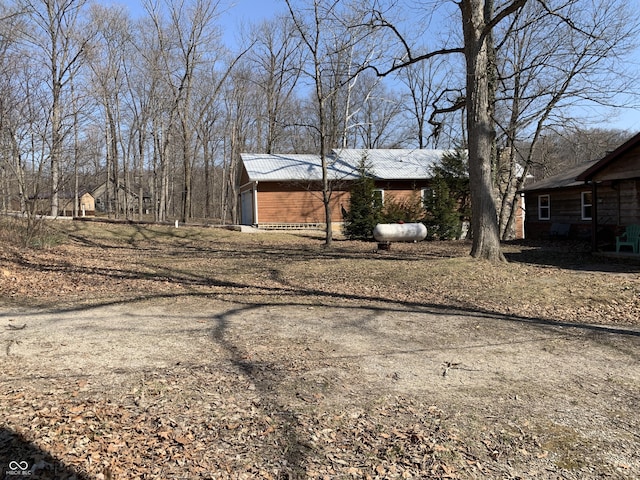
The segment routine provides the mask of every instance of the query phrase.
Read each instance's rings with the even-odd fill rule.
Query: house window
[[[550,195],[540,195],[538,198],[538,216],[539,220],[550,220]]]
[[[593,207],[592,198],[592,192],[582,192],[581,210],[582,212],[582,220],[592,220],[592,205]]]
[[[427,201],[428,202],[434,198],[435,198],[435,191],[431,188],[426,187],[428,188],[422,188],[421,191],[421,195],[422,203],[423,205],[427,205]]]
[[[373,197],[374,207],[379,208],[377,207],[382,207],[384,203],[384,190],[380,189],[374,189],[373,192]]]

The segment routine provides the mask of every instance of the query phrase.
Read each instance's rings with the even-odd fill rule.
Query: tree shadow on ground
[[[0,427],[0,480],[14,480],[24,478],[39,480],[90,480],[88,476],[66,465],[61,461],[24,438],[21,434],[5,427]]]
[[[269,306],[276,307],[334,307],[352,309],[366,308],[388,312],[404,312],[409,311],[434,315],[447,315],[491,318],[509,322],[536,325],[546,327],[567,327],[579,330],[634,336],[640,336],[638,328],[615,325],[601,325],[514,314],[507,314],[489,309],[451,304],[414,301],[404,301],[359,294],[343,294],[290,284],[283,279],[277,279],[275,270],[271,272],[271,277],[278,281],[279,285],[262,285],[258,287],[248,284],[231,281],[223,281],[203,276],[188,274],[182,277],[183,272],[174,272],[174,278],[179,278],[181,282],[189,286],[214,286],[229,289],[223,296],[210,292],[187,291],[183,293],[166,292],[127,296],[117,299],[51,308],[41,307],[55,314],[68,313],[80,311],[89,311],[97,308],[120,305],[128,305],[143,301],[184,298],[216,298],[242,306],[261,307]],[[20,315],[14,312],[0,313],[0,318],[8,316],[19,319]],[[343,305],[344,300],[362,302],[354,305]],[[127,276],[121,272],[116,275],[108,271],[107,277]],[[245,298],[249,294],[254,298],[251,302]],[[273,296],[279,297],[275,302]],[[261,296],[265,301],[259,301]]]
[[[311,448],[301,433],[304,429],[298,413],[284,401],[280,401],[276,388],[287,380],[288,373],[283,365],[266,362],[252,361],[249,352],[244,350],[242,345],[236,344],[228,335],[230,317],[240,314],[245,314],[250,311],[260,309],[264,305],[248,304],[223,312],[212,317],[214,323],[212,331],[212,339],[227,351],[229,355],[231,363],[248,378],[253,382],[261,400],[255,407],[260,409],[268,416],[275,419],[278,425],[277,432],[280,439],[275,450],[264,454],[275,457],[272,462],[279,465],[278,479],[289,480],[305,478],[306,464]]]
[[[286,298],[272,299],[273,290],[267,289],[257,297],[248,298],[241,290],[221,301],[228,302],[229,307],[205,316],[212,321],[210,334],[213,341],[225,350],[234,370],[249,380],[260,400],[252,404],[252,408],[262,411],[264,417],[273,418],[274,439],[269,446],[260,446],[267,462],[278,474],[278,480],[304,478],[307,467],[317,461],[319,453],[309,441],[309,412],[313,399],[294,402],[282,396],[281,391],[295,371],[290,369],[289,363],[270,360],[264,361],[252,354],[251,348],[233,332],[233,318],[257,313],[264,307],[305,308],[312,306],[316,308],[328,307],[356,311],[364,308],[374,313],[402,313],[407,311],[429,315],[452,315],[494,319],[500,321],[528,325],[550,333],[559,334],[558,327],[569,327],[562,330],[562,335],[573,333],[615,334],[635,339],[640,336],[640,331],[613,327],[568,323],[539,318],[505,315],[481,309],[468,309],[422,302],[381,301],[367,296],[345,295],[340,298],[360,301],[349,304],[336,301],[336,296],[325,292],[305,289],[292,290],[286,293]],[[10,462],[28,462],[29,468],[47,454],[23,440],[14,448],[7,446],[13,432],[2,431],[0,438],[0,468],[6,468]],[[85,478],[59,463],[55,474],[30,478],[84,480]],[[213,298],[207,294],[168,294],[111,303],[120,304],[157,299],[176,299],[180,297]],[[410,350],[399,348],[376,353],[382,356],[411,353],[420,353],[424,350]],[[109,305],[105,303],[100,305],[77,307],[57,312],[87,310]],[[352,359],[352,357],[327,357],[325,361]],[[355,326],[366,332],[368,325],[364,322]],[[603,335],[595,341],[606,341],[608,335]],[[44,461],[55,465],[55,459]],[[478,348],[475,344],[464,348]],[[495,346],[499,343],[481,346]]]
[[[624,255],[602,254],[591,251],[591,245],[585,242],[569,241],[513,241],[504,245],[517,247],[517,252],[505,250],[504,255],[509,262],[551,267],[578,271],[612,273],[640,273],[640,255]]]
[[[261,401],[253,403],[263,414],[275,419],[277,441],[272,444],[278,447],[264,452],[278,468],[278,479],[293,479],[304,478],[308,467],[317,462],[322,453],[310,440],[308,410],[315,405],[313,388],[301,397],[306,404],[299,405],[291,399],[291,395],[299,395],[296,389],[283,393],[285,388],[291,388],[291,377],[300,374],[294,369],[290,370],[287,357],[281,357],[281,361],[264,361],[257,356],[240,332],[232,333],[234,318],[255,314],[265,307],[271,309],[277,305],[237,299],[229,309],[211,316],[212,324],[211,336],[213,341],[223,348],[229,356],[230,361],[238,371],[251,381]],[[380,305],[333,305],[319,301],[311,304],[297,301],[293,298],[279,306],[285,308],[320,308],[325,307],[357,311],[361,315],[363,308],[373,315],[365,315],[366,319],[354,324],[362,335],[368,335],[372,340],[381,333],[367,323],[378,313],[402,313],[407,311],[429,315],[460,315],[478,319],[483,318],[523,325],[541,334],[522,339],[496,340],[492,342],[462,345],[458,349],[472,349],[538,342],[560,336],[567,337],[584,333],[593,335],[592,340],[599,343],[607,342],[611,335],[626,337],[634,343],[640,335],[640,331],[594,325],[567,323],[545,319],[503,315],[485,311],[448,308],[431,304],[409,304],[405,302],[391,302]],[[451,346],[416,348],[403,347],[399,342],[396,347],[368,353],[355,353],[351,355],[327,355],[322,358],[322,366],[337,361],[351,361],[376,357],[387,358],[392,355],[421,354],[433,354],[434,350],[451,350]],[[293,348],[290,354],[295,355]],[[633,359],[636,353],[631,353]]]

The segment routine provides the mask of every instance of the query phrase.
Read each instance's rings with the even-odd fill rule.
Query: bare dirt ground
[[[5,237],[0,245],[0,373],[0,471],[5,479],[32,472],[31,478],[127,479],[286,478],[449,478],[640,479],[640,268],[632,263],[591,257],[578,245],[505,245],[509,265],[492,265],[467,259],[468,244],[443,242],[396,245],[388,252],[373,253],[374,244],[340,241],[329,251],[313,234],[243,234],[216,229],[73,223],[50,230],[58,245],[42,249],[24,249]]]

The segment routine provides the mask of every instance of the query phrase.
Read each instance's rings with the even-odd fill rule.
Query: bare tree
[[[561,130],[547,129],[538,138],[534,147],[531,142],[526,140],[517,146],[518,155],[522,155],[530,164],[529,172],[533,175],[533,180],[537,181],[554,175],[582,163],[600,159],[629,139],[632,133],[624,130],[594,128],[566,127]]]
[[[304,73],[310,78],[313,85],[314,122],[307,125],[313,129],[318,141],[317,150],[320,156],[322,175],[322,199],[324,207],[325,226],[325,246],[331,246],[333,241],[331,200],[332,194],[332,184],[329,177],[330,149],[344,145],[340,140],[345,137],[348,120],[351,116],[351,102],[349,96],[361,69],[356,49],[368,35],[368,31],[362,28],[351,14],[353,10],[352,5],[345,5],[337,0],[312,0],[308,10],[293,7],[292,0],[286,0],[290,15],[301,38],[309,54],[309,61]],[[340,105],[338,96],[342,91],[345,86],[347,99]]]
[[[174,90],[178,109],[182,147],[181,158],[182,156],[184,180],[182,196],[182,221],[185,222],[192,217],[193,148],[195,140],[195,131],[191,114],[194,109],[192,102],[195,83],[199,68],[203,62],[208,60],[205,57],[207,51],[213,50],[213,42],[217,37],[217,31],[213,23],[217,16],[219,2],[213,2],[205,0],[194,0],[193,4],[186,6],[182,0],[178,7],[172,7],[170,12],[174,34],[178,40],[180,68]]]
[[[593,105],[615,105],[617,93],[630,91],[629,77],[625,74],[623,56],[629,52],[638,33],[638,22],[628,20],[635,17],[626,2],[608,0],[595,2],[588,8],[579,8],[578,2],[565,2],[560,9],[551,9],[549,3],[531,2],[514,16],[511,22],[496,32],[501,38],[497,49],[498,83],[495,120],[500,132],[499,143],[505,147],[496,172],[500,177],[500,229],[503,240],[508,238],[515,222],[517,195],[533,165],[533,155],[537,148],[537,144],[546,130],[556,128],[567,130],[571,125],[572,108]],[[520,151],[521,144],[527,147]]]
[[[496,95],[498,83],[496,52],[500,52],[504,45],[494,46],[494,37],[498,28],[506,19],[517,19],[528,3],[537,5],[542,13],[540,17],[557,19],[555,27],[564,26],[566,30],[581,34],[590,42],[602,37],[600,33],[607,24],[604,5],[594,5],[586,10],[597,22],[581,22],[579,13],[582,6],[578,0],[556,2],[549,0],[461,0],[457,3],[460,13],[463,47],[451,48],[446,43],[440,48],[435,48],[416,56],[412,47],[396,26],[386,20],[383,15],[374,10],[370,22],[373,27],[390,30],[403,48],[388,68],[374,68],[379,75],[386,75],[411,65],[444,55],[463,52],[466,66],[466,76],[464,102],[437,109],[436,113],[452,111],[461,104],[466,108],[467,144],[469,151],[469,171],[473,211],[472,220],[473,246],[470,254],[475,257],[496,261],[504,260],[500,247],[500,232],[494,195],[494,167],[496,156],[495,141]],[[551,101],[547,103],[541,115],[554,109],[566,94],[568,72],[564,72],[554,89],[550,90]],[[584,61],[576,70],[575,74],[582,75],[586,65],[593,66],[593,55],[585,52],[584,43],[576,49],[575,36],[563,39]],[[596,57],[603,58],[614,49],[615,40],[623,35],[600,43]],[[554,60],[561,68],[567,66],[566,59],[561,56]],[[617,21],[614,30],[621,32],[625,31]],[[523,100],[519,94],[514,94],[513,99]],[[627,34],[634,32],[633,28],[625,30]],[[569,61],[569,71],[573,68]],[[521,105],[515,105],[518,110]]]
[[[496,206],[493,194],[493,180],[492,171],[495,130],[492,116],[494,109],[494,62],[493,29],[504,19],[519,10],[527,0],[515,0],[502,6],[501,10],[494,12],[493,0],[462,0],[459,4],[463,26],[464,52],[466,63],[466,104],[468,139],[470,188],[472,207],[471,225],[473,236],[473,243],[471,253],[473,257],[486,259],[493,262],[504,261],[504,257],[501,251]]]
[[[253,73],[252,65],[247,62],[242,62],[232,71],[224,93],[224,108],[227,114],[225,120],[226,125],[225,130],[223,161],[223,169],[224,183],[221,191],[222,219],[229,217],[236,223],[238,217],[238,210],[237,206],[238,198],[237,185],[240,154],[248,149],[254,149],[259,147],[259,136],[255,135],[260,109],[259,104],[263,98],[252,79]]]
[[[59,195],[61,175],[61,165],[65,135],[63,120],[64,116],[64,99],[71,79],[82,64],[84,48],[89,40],[80,23],[82,10],[87,0],[22,0],[22,5],[29,17],[33,30],[27,30],[31,42],[40,52],[49,71],[50,103],[50,137],[49,154],[51,170],[51,216],[57,216],[59,207]]]
[[[251,39],[253,46],[249,55],[249,59],[256,68],[255,81],[256,88],[261,92],[265,101],[259,115],[258,131],[263,132],[260,136],[263,143],[258,149],[271,154],[283,145],[283,135],[287,127],[295,121],[291,118],[291,104],[294,99],[301,74],[304,51],[301,46],[301,41],[291,18],[287,16],[282,16],[262,23],[255,31],[255,39]]]
[[[443,95],[452,94],[458,99],[463,98],[464,94],[459,90],[452,92],[448,92],[445,85],[443,85],[449,63],[442,58],[431,58],[422,62],[410,65],[398,72],[398,79],[406,86],[408,93],[405,103],[405,109],[411,119],[410,136],[416,140],[419,149],[426,148],[430,144],[436,147],[443,129],[442,121],[435,121],[433,115]],[[456,100],[448,102],[456,105]],[[431,132],[427,131],[433,127]]]
[[[360,74],[360,78],[354,90],[351,94],[351,102],[360,106],[352,110],[352,116],[348,119],[347,130],[353,130],[355,139],[353,140],[354,146],[367,149],[388,148],[399,148],[406,145],[405,130],[400,123],[400,119],[403,107],[397,91],[388,88],[369,72],[365,71]]]
[[[134,27],[145,25],[143,21],[133,25],[131,41],[126,47],[125,61],[123,65],[123,72],[127,100],[124,108],[128,111],[129,125],[129,143],[133,160],[133,174],[135,186],[137,193],[137,215],[140,220],[146,213],[145,197],[150,189],[146,176],[148,152],[153,149],[153,145],[150,146],[150,126],[153,109],[153,103],[158,84],[158,77],[151,66],[156,65],[157,51],[153,48],[145,49],[146,45],[155,45],[146,35],[133,33],[142,30]],[[153,200],[156,200],[155,194]]]
[[[106,203],[107,213],[118,215],[122,210],[128,218],[127,195],[119,195],[121,185],[128,192],[127,177],[127,162],[122,148],[121,125],[122,96],[125,89],[125,78],[124,74],[125,56],[131,41],[128,21],[122,8],[118,9],[94,5],[91,10],[91,22],[96,30],[96,36],[89,49],[88,62],[92,72],[92,80],[97,104],[102,106],[104,118],[103,128],[105,133],[106,157],[105,173]],[[121,160],[125,175],[121,177],[119,166]],[[121,196],[124,205],[119,204]]]
[[[214,217],[214,210],[213,199],[223,197],[215,192],[221,189],[221,178],[216,178],[215,169],[216,156],[221,149],[222,139],[224,135],[224,116],[220,99],[212,95],[213,85],[220,84],[216,72],[212,70],[209,81],[203,82],[198,91],[200,102],[203,106],[200,115],[200,119],[196,125],[198,140],[202,153],[203,170],[204,176],[202,180],[203,216],[207,219]],[[220,208],[216,216],[223,220]]]
[[[144,3],[147,16],[140,24],[140,39],[141,45],[138,49],[142,58],[144,67],[141,78],[146,78],[149,86],[147,93],[149,97],[146,105],[149,112],[149,129],[151,140],[151,167],[153,179],[151,184],[152,200],[154,211],[154,220],[161,222],[166,222],[170,203],[170,177],[170,147],[176,126],[176,104],[172,97],[172,91],[166,80],[167,71],[171,71],[171,58],[170,54],[172,50],[170,36],[165,25],[161,10],[158,4],[149,1]]]
[[[3,9],[0,15],[0,176],[1,208],[5,213],[13,208],[13,197],[17,194],[20,212],[27,212],[27,187],[25,167],[25,163],[22,153],[22,138],[25,125],[25,120],[28,116],[28,105],[33,99],[25,98],[23,91],[21,60],[25,54],[18,47],[19,36],[24,31],[24,25],[19,14]],[[11,188],[15,185],[17,189]]]
[[[378,12],[374,10],[370,25],[379,28],[390,29],[403,47],[402,53],[394,59],[390,67],[383,70],[373,67],[379,75],[387,75],[414,64],[444,55],[457,54],[464,54],[466,69],[465,102],[467,118],[467,145],[469,152],[469,171],[473,211],[472,218],[473,243],[471,253],[473,257],[486,259],[495,262],[504,260],[501,250],[495,202],[493,197],[492,164],[495,133],[492,116],[494,100],[493,95],[493,30],[499,23],[522,7],[528,0],[515,0],[505,3],[495,12],[493,0],[461,0],[458,4],[462,26],[463,47],[450,47],[446,45],[419,55],[414,55],[412,47],[403,36],[396,26],[389,22]]]
[[[331,246],[333,238],[331,213],[331,188],[329,176],[329,160],[327,156],[329,150],[326,117],[327,103],[333,92],[326,92],[326,61],[323,40],[328,16],[337,8],[337,0],[330,3],[319,0],[313,0],[311,20],[307,23],[292,5],[291,0],[286,0],[291,16],[300,35],[309,52],[311,59],[311,70],[307,72],[314,84],[314,98],[317,110],[317,123],[315,127],[319,142],[318,148],[321,162],[322,176],[322,195],[325,217],[325,246]]]

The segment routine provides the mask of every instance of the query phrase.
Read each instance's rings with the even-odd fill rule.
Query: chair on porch
[[[620,248],[624,246],[631,247],[633,253],[640,253],[640,225],[634,224],[626,227],[625,232],[621,235],[616,237],[616,252],[620,252]]]

